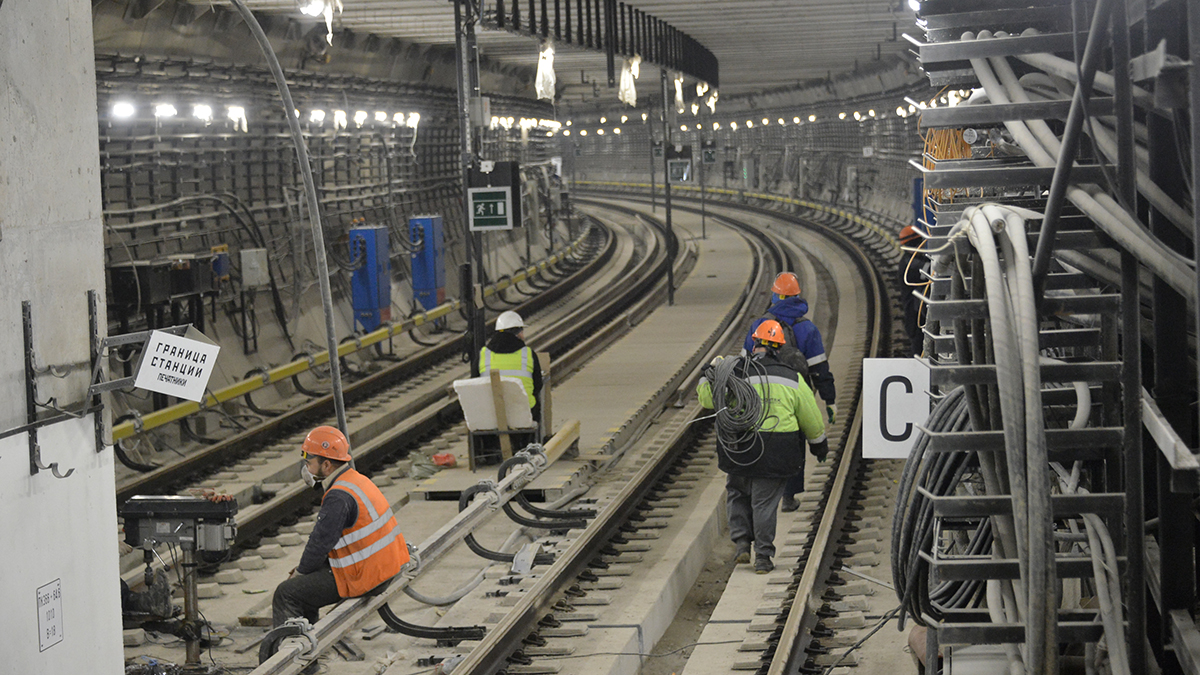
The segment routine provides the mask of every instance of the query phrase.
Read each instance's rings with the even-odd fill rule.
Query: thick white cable
[[[1139,165],[1135,173],[1135,179],[1138,189],[1152,205],[1190,239],[1193,237],[1192,216],[1164,192],[1148,175],[1149,152],[1138,144],[1135,148]],[[993,57],[989,60],[1010,98],[1016,102],[1029,102],[1030,98],[1022,83],[1016,76],[1006,57]],[[1116,138],[1099,123],[1083,126],[1083,131],[1095,130],[1094,139],[1104,155],[1111,161],[1115,162],[1118,155]],[[1044,120],[1028,120],[1026,124],[1048,150],[1055,154],[1061,151],[1061,142]],[[980,38],[984,40],[986,31],[981,31]]]
[[[1005,457],[1014,510],[1014,520],[1018,558],[1022,579],[1029,580],[1028,522],[1024,512],[1028,496],[1025,462],[1024,411],[1021,373],[1017,367],[1020,357],[1010,319],[1012,312],[1010,298],[1006,292],[990,222],[979,207],[971,207],[962,215],[969,220],[968,236],[984,267],[989,317],[997,375],[1000,408],[1004,421]],[[1023,599],[1028,602],[1029,594]]]
[[[1165,246],[1120,208],[1121,214],[1114,214],[1102,205],[1101,194],[1095,197],[1077,186],[1069,186],[1065,196],[1086,214],[1107,234],[1194,305],[1196,304],[1197,290],[1194,286],[1194,272],[1188,265],[1181,262],[1179,254]],[[1055,166],[1056,160],[1022,121],[1010,121],[1004,123],[1016,141],[1037,166]],[[1011,102],[986,59],[970,59],[972,65],[990,100],[996,103],[1007,103]],[[972,33],[965,33],[963,39],[974,39]]]

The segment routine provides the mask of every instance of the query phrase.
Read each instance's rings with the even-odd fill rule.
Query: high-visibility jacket
[[[350,494],[357,502],[357,517],[352,526],[344,529],[333,550],[329,551],[329,560],[340,596],[349,598],[361,596],[399,573],[401,568],[409,559],[408,549],[387,500],[370,480],[354,469],[347,469],[338,476],[326,492],[341,490]]]
[[[762,406],[757,430],[744,436],[735,443],[727,446],[724,438],[718,438],[718,469],[733,475],[747,477],[789,477],[803,471],[803,438],[814,444],[826,441],[824,418],[807,383],[793,370],[771,355],[763,353],[748,358],[742,357],[736,374],[750,384],[757,394]],[[735,402],[714,401],[712,386],[706,376],[698,384],[699,403],[706,408],[736,404]]]
[[[526,346],[514,352],[508,353],[494,352],[486,347],[482,348],[480,354],[480,370],[482,376],[494,369],[499,376],[514,377],[520,380],[527,394],[530,408],[536,404],[533,375],[534,360],[532,350]]]

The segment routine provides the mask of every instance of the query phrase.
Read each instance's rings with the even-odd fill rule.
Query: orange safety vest
[[[329,555],[330,563],[340,596],[345,598],[361,596],[395,576],[410,558],[406,544],[389,504],[377,487],[367,478],[353,469],[348,469],[335,479],[329,490],[342,490],[352,495],[357,503],[357,519],[352,526],[343,530],[342,535]]]

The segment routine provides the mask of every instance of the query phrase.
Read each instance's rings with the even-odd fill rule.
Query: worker
[[[372,481],[351,467],[350,443],[341,430],[328,426],[318,426],[307,435],[302,445],[302,478],[315,487],[318,482],[324,486],[324,494],[316,522],[297,567],[276,589],[273,598],[273,626],[278,627],[292,617],[302,616],[312,623],[316,623],[319,608],[347,598],[363,596],[382,589],[411,557],[388,502]]]
[[[533,420],[540,428],[541,412],[540,394],[542,385],[542,376],[540,364],[536,353],[524,343],[524,323],[522,317],[516,312],[509,310],[498,315],[495,325],[495,331],[480,352],[480,375],[487,375],[494,369],[502,376],[514,377],[520,380],[526,392]],[[520,446],[532,442],[540,442],[536,433],[534,438],[514,438]]]
[[[772,286],[772,302],[766,314],[753,322],[744,344],[744,353],[750,353],[753,347],[753,334],[764,321],[775,319],[782,326],[790,348],[780,349],[780,355],[785,364],[794,365],[798,371],[808,379],[808,384],[819,393],[825,404],[826,423],[831,426],[837,422],[836,388],[820,332],[814,323],[807,318],[808,303],[801,295],[801,288],[797,276],[790,271],[778,274]],[[800,505],[795,495],[803,491],[804,483],[803,472],[799,472],[786,484],[781,502],[784,512],[796,511]],[[803,359],[799,363],[793,364],[792,354]]]
[[[921,301],[914,295],[914,291],[923,291],[930,283],[923,273],[929,263],[929,259],[922,249],[925,240],[920,231],[911,224],[901,229],[900,238],[901,246],[915,250],[910,252],[906,251],[899,272],[899,277],[904,327],[909,340],[904,356],[918,356],[922,355],[924,337],[920,322]]]
[[[714,408],[714,396],[722,403],[717,416],[718,438],[718,467],[727,474],[727,511],[730,534],[736,548],[735,563],[748,564],[753,543],[755,573],[764,574],[774,569],[776,513],[787,479],[803,470],[804,458],[803,438],[808,440],[810,453],[822,460],[828,452],[823,415],[809,386],[797,372],[779,359],[778,352],[786,343],[782,326],[776,320],[766,320],[755,329],[752,355],[727,363],[720,357],[715,358],[698,385],[699,402],[703,407]],[[760,409],[756,420],[741,420],[741,426],[729,416],[754,408],[746,398],[746,387],[737,387],[733,379],[739,379],[755,393]]]

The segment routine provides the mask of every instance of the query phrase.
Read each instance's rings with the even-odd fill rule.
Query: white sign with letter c
[[[922,361],[912,358],[878,358],[863,360],[863,457],[869,459],[904,459],[908,457],[917,436],[917,425],[924,425],[929,413],[929,369]]]

